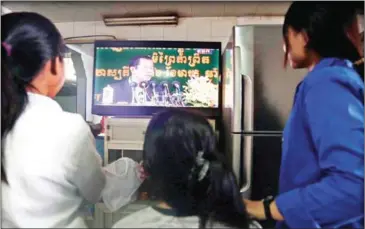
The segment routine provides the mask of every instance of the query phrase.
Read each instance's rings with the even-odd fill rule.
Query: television
[[[94,54],[92,114],[106,116],[127,117],[150,116],[163,109],[172,107],[192,110],[196,110],[208,117],[214,117],[219,116],[221,96],[221,42],[215,42],[157,41],[95,41]]]

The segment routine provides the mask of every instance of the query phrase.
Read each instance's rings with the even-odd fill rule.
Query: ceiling
[[[54,22],[89,21],[97,21],[102,20],[101,14],[113,14],[142,13],[144,14],[162,12],[177,12],[180,17],[212,17],[235,16],[279,16],[284,15],[290,3],[289,1],[281,2],[230,2],[226,1],[222,2],[150,2],[139,2],[135,1],[131,2],[90,2],[76,1],[70,2],[66,1],[50,2],[26,2],[2,1],[3,5],[11,11],[30,11],[37,12],[49,18]]]

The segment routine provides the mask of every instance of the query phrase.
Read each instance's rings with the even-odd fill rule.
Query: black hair
[[[133,60],[130,61],[130,65],[128,66],[133,67],[137,67],[140,63],[141,59],[151,60],[153,59],[149,56],[137,56],[131,59]]]
[[[22,113],[28,101],[27,88],[32,87],[31,83],[47,62],[51,59],[51,67],[52,73],[56,73],[55,66],[57,56],[62,60],[64,48],[62,37],[53,23],[48,19],[36,13],[26,12],[17,12],[6,14],[1,16],[1,36],[2,48],[1,57],[2,61],[1,65],[2,69],[1,82],[2,86],[1,91],[1,108],[2,112],[1,119],[1,136],[2,144],[7,133],[12,130],[17,120]],[[2,160],[2,175],[1,179],[6,182],[6,176],[3,164],[4,160]],[[2,156],[4,159],[4,153],[2,147]]]
[[[149,174],[152,184],[159,187],[160,194],[160,198],[164,201],[176,211],[177,215],[186,216],[198,216],[200,220],[200,228],[205,228],[208,222],[218,222],[231,227],[240,228],[248,228],[250,221],[244,204],[242,200],[236,178],[231,168],[225,160],[222,154],[217,152],[217,144],[216,137],[211,125],[204,117],[197,114],[175,109],[171,109],[158,114],[153,117],[149,124],[146,133],[143,151],[144,169]],[[209,163],[208,167],[201,164],[196,161],[200,156],[204,161]]]
[[[349,60],[355,62],[362,58],[358,50],[347,35],[346,31],[356,20],[357,13],[359,12],[355,4],[349,4],[352,2],[340,2],[336,3],[332,2],[312,2],[296,1],[291,4],[285,16],[283,28],[283,35],[286,49],[284,65],[286,66],[289,49],[290,49],[287,35],[289,27],[298,32],[304,31],[308,36],[309,40],[306,48],[315,51],[321,58],[332,57]],[[363,80],[364,78],[364,65],[360,61],[360,64],[354,66]]]

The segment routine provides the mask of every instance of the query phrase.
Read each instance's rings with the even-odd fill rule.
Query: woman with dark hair
[[[96,151],[93,137],[87,124],[79,115],[64,112],[58,104],[52,99],[62,87],[64,82],[64,68],[63,57],[64,47],[63,40],[59,32],[51,21],[37,13],[19,12],[1,16],[2,67],[1,84],[1,129],[2,151],[1,177],[2,183],[2,227],[23,228],[38,227],[49,228],[62,227],[77,228],[86,227],[85,223],[80,211],[85,201],[96,203],[100,198],[101,192],[105,184],[105,177],[101,165],[101,160]]]
[[[146,132],[143,153],[143,166],[150,179],[153,186],[158,187],[161,203],[155,206],[142,210],[123,219],[116,224],[113,228],[121,228],[125,227],[132,228],[159,228],[163,227],[176,228],[204,228],[208,227],[259,228],[258,224],[249,219],[244,205],[241,200],[239,188],[231,168],[226,164],[221,155],[217,152],[216,137],[212,127],[204,117],[184,111],[176,110],[169,110],[156,115],[151,120]]]
[[[273,219],[278,221],[278,228],[364,228],[364,92],[362,48],[354,8],[342,4],[319,2],[294,2],[286,13],[283,29],[285,56],[285,61],[289,62],[293,69],[306,68],[310,71],[302,82],[297,86],[292,110],[283,133],[283,146],[278,196],[274,198],[270,197],[266,198],[262,201],[246,201],[248,213],[258,219]]]

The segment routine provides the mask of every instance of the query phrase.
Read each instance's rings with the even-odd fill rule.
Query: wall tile
[[[165,39],[162,37],[143,37],[145,38],[142,37],[139,39],[143,40],[154,41],[162,41]]]
[[[92,36],[96,34],[95,28],[96,24],[96,22],[74,22],[74,26],[73,30],[74,36],[85,36],[92,35]]]
[[[228,34],[232,33],[232,29],[237,23],[237,19],[234,17],[227,17],[224,21],[222,18],[218,18],[214,20],[212,20],[211,31],[211,36],[213,37],[230,36],[226,34]]]
[[[141,39],[152,37],[163,37],[164,31],[164,27],[162,26],[141,26]]]
[[[163,33],[164,39],[167,40],[174,40],[173,37],[187,39],[187,35],[188,25],[187,23],[188,19],[186,18],[180,18],[179,21],[178,25],[168,25],[164,26]]]
[[[164,35],[163,40],[168,41],[187,41],[186,35],[184,36],[179,36],[181,37],[177,36],[165,36]]]
[[[233,26],[237,24],[280,24],[282,20],[282,17],[269,17],[252,16],[248,17],[212,17],[180,18],[178,26],[165,25],[167,26],[124,26],[106,27],[102,21],[90,22],[80,22],[56,23],[57,29],[58,27],[64,37],[88,35],[113,35],[120,39],[129,39],[168,40],[173,40],[206,41],[213,41],[227,37],[227,39],[231,35]]]
[[[252,25],[259,24],[282,24],[284,20],[284,17],[278,16],[250,16],[248,17],[238,17],[237,20],[237,25],[254,24]]]
[[[131,39],[131,40],[135,39],[139,40],[141,37],[141,27],[139,26],[106,26],[105,27],[104,22],[101,21],[96,23],[96,34],[99,35],[113,35],[117,37],[119,39]]]
[[[211,37],[211,24],[212,26],[211,19],[209,18],[187,18],[186,24],[187,22],[187,39],[191,40],[192,39],[196,39],[197,37],[201,37],[205,39],[208,37]]]
[[[69,37],[73,37],[74,35],[74,22],[65,22],[61,23],[55,23],[55,24],[57,28],[60,32],[64,38]]]

